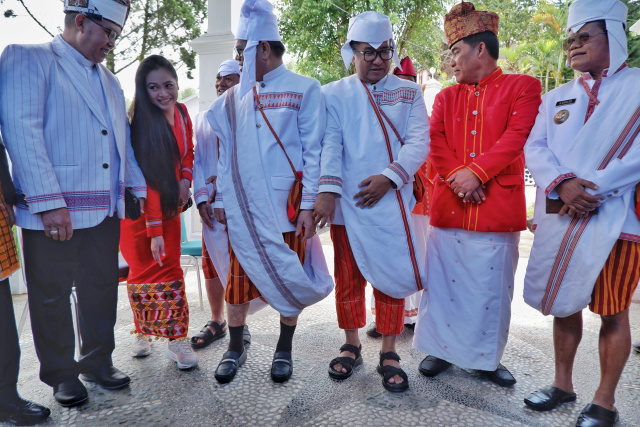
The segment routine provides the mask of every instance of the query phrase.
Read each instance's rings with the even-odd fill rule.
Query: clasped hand
[[[587,188],[594,190],[598,190],[598,186],[590,181],[578,178],[571,178],[560,183],[555,189],[561,199],[565,204],[559,212],[560,217],[566,214],[573,218],[575,216],[581,217],[585,216],[597,208],[601,205],[600,199],[601,195],[591,195],[584,190]]]
[[[456,172],[450,176],[447,180],[450,184],[452,191],[458,195],[465,194],[462,198],[463,202],[479,203],[479,204],[486,200],[483,190],[484,186],[478,177],[470,170],[465,168]]]

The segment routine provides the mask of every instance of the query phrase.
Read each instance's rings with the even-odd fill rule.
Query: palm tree
[[[533,68],[537,75],[544,79],[545,94],[549,89],[549,78],[552,70],[556,62],[557,54],[558,50],[561,50],[557,40],[547,39],[543,39],[529,45],[525,45],[524,49],[527,53],[527,57],[531,62]],[[558,86],[559,78],[556,72],[556,86]]]
[[[568,5],[566,1],[559,4],[552,4],[546,1],[542,1],[539,7],[539,13],[532,18],[532,22],[540,26],[544,30],[543,36],[545,35],[554,40],[557,45],[557,58],[555,74],[555,87],[559,87],[561,83],[563,64],[565,60],[565,53],[562,48],[562,43],[566,35],[564,30],[567,21]]]

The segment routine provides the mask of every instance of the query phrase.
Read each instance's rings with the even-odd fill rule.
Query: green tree
[[[559,44],[556,40],[548,39],[543,39],[535,43],[528,45],[526,50],[528,57],[531,62],[533,70],[540,79],[543,81],[544,93],[549,92],[549,80],[552,71],[557,63],[557,52],[561,50]]]
[[[628,31],[627,40],[629,57],[627,61],[628,65],[632,67],[640,67],[640,36],[634,34]],[[640,0],[621,0],[628,6],[628,13],[627,28],[628,28],[640,19]]]
[[[195,94],[196,93],[196,89],[192,88],[188,88],[184,89],[179,92],[178,101],[182,101],[187,98]]]
[[[280,29],[284,42],[296,60],[296,70],[301,73],[316,78],[323,84],[349,75],[354,70],[346,71],[339,51],[346,40],[349,18],[367,10],[375,10],[389,15],[392,23],[399,57],[410,54],[418,67],[428,62],[436,64],[440,51],[434,45],[439,47],[442,32],[438,27],[438,18],[445,13],[443,1],[437,0],[280,0],[279,7],[281,12],[280,21]]]
[[[531,22],[539,35],[539,40],[545,40],[550,42],[549,46],[553,45],[556,50],[556,62],[553,73],[555,80],[555,87],[559,87],[563,82],[563,72],[566,59],[566,52],[562,49],[563,41],[567,36],[565,29],[567,20],[568,10],[568,5],[561,3],[556,4],[545,1],[542,1],[539,6],[538,11],[532,18]],[[545,74],[545,92],[548,91],[548,75]],[[544,58],[545,61],[549,58]]]
[[[131,4],[131,11],[125,28],[118,40],[115,48],[108,56],[105,64],[109,70],[115,74],[137,63],[150,54],[164,54],[180,66],[187,66],[187,76],[191,79],[191,72],[195,67],[195,61],[196,53],[189,48],[187,42],[200,36],[201,32],[200,28],[206,16],[207,10],[207,0],[134,0]],[[53,32],[48,29],[34,15],[31,10],[37,1],[44,0],[11,0],[20,3],[29,16],[53,37]],[[9,9],[4,14],[8,19],[17,15],[13,9]],[[10,0],[0,0],[1,3],[9,3]]]
[[[536,38],[536,34],[528,24],[531,21],[537,10],[540,0],[475,0],[474,3],[476,10],[489,10],[497,13],[500,17],[499,30],[499,38],[502,46],[509,48],[515,45],[521,44],[532,41]]]
[[[525,44],[521,45],[501,49],[501,58],[498,63],[503,70],[508,73],[521,74],[532,74],[531,63],[526,52],[529,46]]]

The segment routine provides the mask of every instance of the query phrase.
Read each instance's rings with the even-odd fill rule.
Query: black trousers
[[[108,217],[101,224],[90,228],[74,230],[71,240],[60,242],[47,237],[43,231],[23,229],[23,246],[31,322],[36,351],[41,365],[40,380],[51,386],[76,378],[80,372],[89,372],[99,367],[112,365],[111,355],[115,346],[114,332],[117,310],[118,264],[118,249],[120,229],[120,220],[116,217]],[[77,292],[81,342],[80,357],[77,363],[74,358],[75,342],[70,301],[70,295],[74,285]]]
[[[2,349],[0,352],[0,400],[12,396],[16,393],[16,387],[18,379],[20,353],[19,342],[15,320],[11,293],[8,279],[0,280],[0,341]]]

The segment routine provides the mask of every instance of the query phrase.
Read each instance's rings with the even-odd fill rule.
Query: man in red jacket
[[[514,277],[518,259],[519,232],[526,227],[523,147],[534,122],[541,99],[541,83],[533,77],[503,73],[497,65],[499,43],[497,39],[499,16],[491,11],[476,11],[472,3],[463,2],[452,8],[445,18],[445,31],[452,56],[451,63],[458,84],[444,90],[436,96],[430,121],[430,158],[439,176],[435,181],[430,221],[432,227],[427,244],[427,291],[422,298],[414,342],[416,348],[429,354],[421,363],[419,369],[424,376],[435,376],[453,364],[469,369],[479,370],[483,376],[502,386],[511,386],[517,381],[500,362],[508,337]]]

